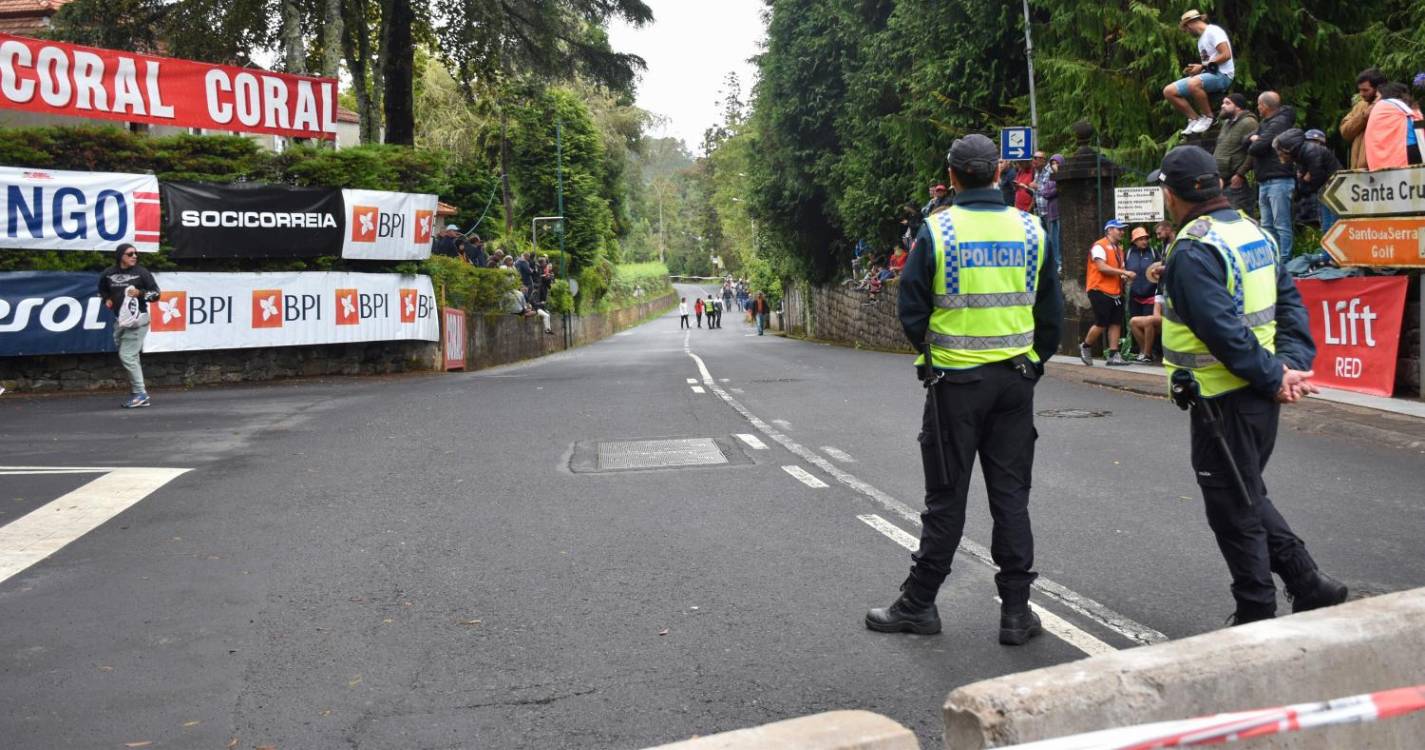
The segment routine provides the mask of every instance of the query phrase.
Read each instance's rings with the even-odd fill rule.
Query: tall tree
[[[415,136],[414,105],[414,27],[416,16],[411,0],[383,0],[381,47],[381,67],[385,90],[384,95],[385,142],[390,144],[413,145]]]

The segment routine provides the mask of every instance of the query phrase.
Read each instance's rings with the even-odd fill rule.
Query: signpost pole
[[[1033,59],[1033,48],[1031,34],[1031,24],[1028,0],[1023,0],[1024,26],[1030,107],[1031,111],[1031,125],[1037,137],[1038,124],[1034,66]]]

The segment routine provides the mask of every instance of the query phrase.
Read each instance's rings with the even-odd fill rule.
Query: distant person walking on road
[[[1086,290],[1093,312],[1093,323],[1080,346],[1080,358],[1086,365],[1093,366],[1094,348],[1106,332],[1108,341],[1107,364],[1111,366],[1126,365],[1119,351],[1120,337],[1123,321],[1123,280],[1132,282],[1136,275],[1125,268],[1125,258],[1121,243],[1124,226],[1118,219],[1110,219],[1105,225],[1105,236],[1094,243],[1087,261]]]
[[[682,297],[679,304],[680,322],[680,330],[691,327],[689,320],[688,304],[686,297]]]
[[[115,314],[114,338],[119,358],[131,384],[131,398],[121,405],[125,408],[140,408],[150,406],[140,362],[140,356],[150,325],[149,303],[158,299],[160,290],[152,274],[138,263],[137,249],[131,244],[123,243],[115,251],[115,265],[103,272],[98,280],[98,291],[106,307]]]
[[[1226,32],[1220,26],[1207,23],[1207,17],[1196,10],[1189,10],[1180,18],[1180,28],[1196,38],[1200,61],[1184,68],[1185,77],[1166,86],[1163,91],[1165,98],[1188,119],[1188,125],[1181,132],[1186,135],[1206,132],[1214,122],[1213,114],[1208,94],[1228,91],[1235,75],[1235,67],[1231,45]]]
[[[764,293],[759,291],[751,303],[751,311],[756,324],[758,336],[762,336],[767,325],[770,308]]]
[[[709,294],[705,305],[705,309],[708,320],[708,329],[720,328],[720,321],[718,309],[719,304],[713,295]]]
[[[702,328],[702,321],[705,309],[703,300],[699,296],[695,301],[694,309],[697,325],[697,327]]]
[[[899,596],[890,607],[870,609],[865,618],[866,627],[881,632],[939,633],[942,627],[934,599],[952,566],[963,532],[968,491],[975,459],[978,454],[993,518],[991,554],[1000,571],[994,577],[1001,601],[999,643],[1020,646],[1041,632],[1041,623],[1028,604],[1033,581],[1034,543],[1028,508],[1035,440],[1033,395],[1044,364],[1058,346],[1062,308],[1057,274],[1047,254],[1043,227],[1029,214],[1006,206],[996,186],[998,146],[983,135],[973,134],[955,141],[948,156],[950,177],[956,194],[954,206],[927,221],[918,235],[900,282],[898,315],[906,337],[922,354],[915,363],[927,395],[918,441],[926,491],[921,538]]]
[[[1164,278],[1163,347],[1169,383],[1180,408],[1190,408],[1191,464],[1205,500],[1207,520],[1230,571],[1236,608],[1229,622],[1239,625],[1276,616],[1277,597],[1272,573],[1281,576],[1296,613],[1344,602],[1348,588],[1323,573],[1269,498],[1262,476],[1274,448],[1281,405],[1295,403],[1317,390],[1310,381],[1315,350],[1301,296],[1262,228],[1241,216],[1222,195],[1216,163],[1205,151],[1189,145],[1171,150],[1147,181],[1163,185],[1165,209],[1182,228],[1168,254]]]

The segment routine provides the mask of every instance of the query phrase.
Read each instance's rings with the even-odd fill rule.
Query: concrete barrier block
[[[966,750],[1005,746],[1142,723],[1329,699],[1425,683],[1425,588],[1350,602],[1332,608],[1222,630],[1177,641],[1132,649],[1038,670],[983,681],[953,690],[944,705],[947,750]],[[1419,714],[1369,724],[1332,727],[1261,740],[1249,747],[1318,750],[1329,748],[1419,749],[1425,740],[1425,717]]]
[[[889,718],[868,711],[846,710],[823,713],[664,745],[649,750],[764,750],[774,748],[781,750],[920,750],[914,733]]]

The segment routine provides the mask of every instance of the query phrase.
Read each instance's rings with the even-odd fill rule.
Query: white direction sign
[[[1338,171],[1322,192],[1322,199],[1333,210],[1342,216],[1379,216],[1401,214],[1425,214],[1425,167],[1408,167],[1373,171]]]
[[[1165,217],[1161,187],[1156,186],[1140,187],[1115,188],[1115,217],[1124,222],[1133,223],[1162,221]]]

